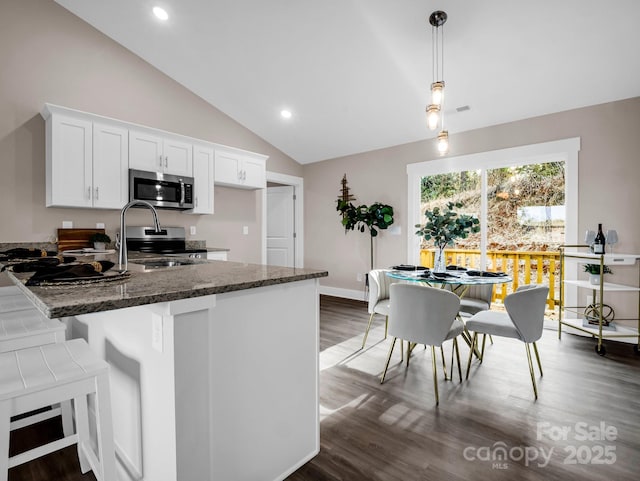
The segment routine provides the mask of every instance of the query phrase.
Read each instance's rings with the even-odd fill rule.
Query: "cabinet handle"
[[[95,200],[99,200],[99,187],[96,187],[95,190]]]
[[[243,170],[243,180],[246,180],[246,170]]]
[[[160,161],[159,165],[161,169],[163,165],[163,157],[161,154],[159,157],[159,163]]]
[[[242,180],[242,172],[240,169],[237,174],[237,176],[238,180]]]
[[[195,200],[195,207],[198,207],[198,198],[196,195]]]
[[[168,156],[165,156],[165,168],[168,168]]]
[[[87,197],[90,201],[92,197],[91,196],[91,187],[88,187],[87,190]]]

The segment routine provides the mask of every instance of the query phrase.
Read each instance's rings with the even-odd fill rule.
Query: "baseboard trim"
[[[343,298],[360,301],[366,301],[367,299],[365,292],[357,290],[346,289],[320,285],[319,288],[319,294],[326,295],[336,297]]]

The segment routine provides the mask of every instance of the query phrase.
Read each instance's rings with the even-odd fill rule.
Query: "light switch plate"
[[[62,224],[62,228],[66,229],[70,229],[73,228],[73,221],[63,221]]]
[[[196,235],[196,226],[190,226],[190,235]]]
[[[243,235],[247,235],[249,234],[249,230],[248,226],[243,226]]]
[[[105,228],[105,224],[100,222],[96,223],[96,228],[99,229],[103,229]]]

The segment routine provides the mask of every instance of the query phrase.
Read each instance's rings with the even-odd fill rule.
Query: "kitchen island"
[[[122,480],[174,481],[207,480],[281,480],[319,452],[318,359],[318,279],[327,275],[325,271],[297,269],[219,261],[199,261],[191,265],[149,269],[132,257],[129,262],[130,276],[124,280],[79,286],[26,287],[23,282],[30,274],[10,274],[14,281],[46,316],[66,318],[74,337],[83,337],[110,365],[118,478]]]

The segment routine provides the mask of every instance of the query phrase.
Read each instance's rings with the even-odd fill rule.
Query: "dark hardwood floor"
[[[360,349],[367,318],[365,303],[325,297],[321,300],[320,357],[321,451],[317,456],[289,477],[287,481],[432,480],[635,480],[640,474],[640,357],[635,355],[630,344],[607,342],[607,357],[597,356],[593,339],[564,334],[559,341],[555,331],[546,330],[538,343],[544,374],[538,381],[539,399],[535,401],[529,375],[524,345],[518,341],[498,338],[487,349],[483,365],[474,360],[468,381],[444,381],[439,369],[440,406],[435,406],[431,369],[431,352],[421,347],[415,349],[408,369],[402,365],[396,347],[385,385],[378,382],[391,341],[384,341],[383,319],[378,316],[364,351]],[[462,365],[466,368],[467,346],[461,342]],[[448,363],[452,347],[444,346]],[[506,457],[498,458],[506,448]]]
[[[501,480],[637,480],[640,464],[640,356],[636,356],[629,344],[607,342],[607,357],[597,356],[592,339],[565,334],[558,340],[556,331],[546,330],[538,344],[545,376],[538,378],[539,400],[534,400],[523,343],[496,338],[494,345],[487,345],[484,363],[473,362],[469,381],[444,381],[439,368],[440,405],[435,407],[429,350],[419,346],[414,350],[409,368],[399,364],[399,353],[396,347],[385,385],[380,385],[379,380],[391,340],[384,340],[383,320],[378,315],[364,351],[359,349],[368,317],[365,303],[323,296],[321,300],[320,355],[321,452],[289,477],[288,481],[355,481],[362,480],[399,481],[496,479]],[[93,474],[81,475],[74,446],[9,470],[9,481],[66,481],[95,480]],[[11,439],[11,453],[19,452],[46,438],[61,436],[60,421],[52,420],[18,431]],[[467,346],[461,342],[462,365],[466,368]],[[449,364],[451,348],[448,344],[444,349]]]

